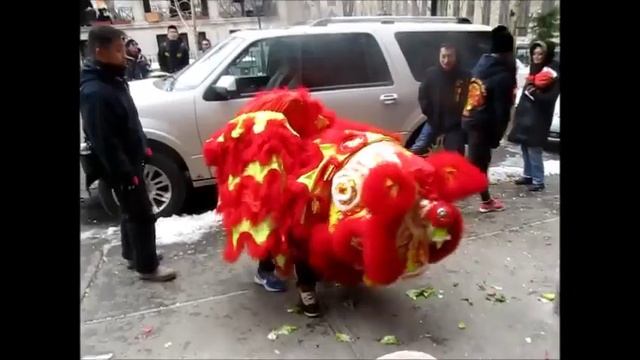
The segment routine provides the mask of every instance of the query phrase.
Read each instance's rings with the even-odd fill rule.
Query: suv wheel
[[[154,214],[158,217],[170,216],[179,212],[182,208],[185,201],[187,190],[187,180],[183,173],[175,163],[168,157],[161,153],[155,153],[149,162],[145,167],[144,174],[144,179],[152,206]],[[119,213],[119,206],[118,201],[112,189],[108,186],[106,182],[101,180],[99,184],[99,196],[102,204],[107,213],[114,216]]]

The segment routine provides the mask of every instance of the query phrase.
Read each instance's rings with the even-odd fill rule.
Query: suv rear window
[[[351,33],[347,34],[334,34],[308,35],[301,38],[302,78],[304,85],[314,90],[333,88],[383,86],[393,85],[393,81],[386,61],[378,43],[371,34],[361,33]]]
[[[422,81],[426,70],[430,67],[438,65],[439,61],[439,51],[441,43],[452,43],[457,49],[458,60],[462,68],[470,71],[478,61],[482,54],[489,52],[491,43],[490,32],[481,32],[475,31],[473,32],[398,32],[395,36],[397,41],[414,77],[418,81]]]

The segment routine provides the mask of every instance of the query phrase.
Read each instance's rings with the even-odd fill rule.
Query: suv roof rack
[[[400,22],[438,23],[448,23],[469,24],[473,23],[468,18],[462,17],[427,16],[361,16],[357,17],[328,17],[310,21],[309,26],[326,26],[330,24],[351,23],[365,23],[378,22],[382,24],[392,24]]]

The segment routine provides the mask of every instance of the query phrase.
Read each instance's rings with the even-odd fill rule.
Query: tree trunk
[[[461,1],[459,0],[453,0],[453,16],[456,17],[460,17],[461,3]]]
[[[438,4],[437,12],[439,16],[447,16],[448,14],[448,0],[440,0]]]
[[[473,22],[474,21],[475,9],[475,0],[467,0],[466,17]]]
[[[517,19],[517,23],[516,34],[522,36],[527,36],[530,18],[530,1],[518,1]]]
[[[426,16],[429,8],[428,3],[431,0],[422,0],[421,3],[420,12],[420,16]]]
[[[314,0],[312,1],[314,9],[314,13],[312,16],[317,19],[323,17],[321,5],[319,0]]]
[[[411,0],[411,15],[414,16],[418,16],[420,12],[418,5],[418,4],[417,0]]]
[[[353,0],[342,0],[343,12],[344,16],[353,16],[354,2]]]
[[[199,37],[197,26],[197,22],[196,9],[194,5],[194,0],[190,0],[190,4],[192,21],[192,26],[193,36],[194,42],[196,46],[193,48],[194,52],[194,58],[197,60],[199,57],[199,51],[200,45],[199,47],[200,42]]]
[[[486,25],[490,25],[491,13],[491,1],[489,0],[483,0],[482,13],[482,24]]]
[[[499,17],[499,24],[509,27],[510,27],[509,14],[509,0],[500,0]]]

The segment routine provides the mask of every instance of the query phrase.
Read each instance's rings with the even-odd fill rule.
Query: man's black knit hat
[[[500,25],[491,30],[491,36],[492,41],[491,48],[491,52],[497,54],[504,53],[513,52],[514,48],[514,39],[507,27]]]

